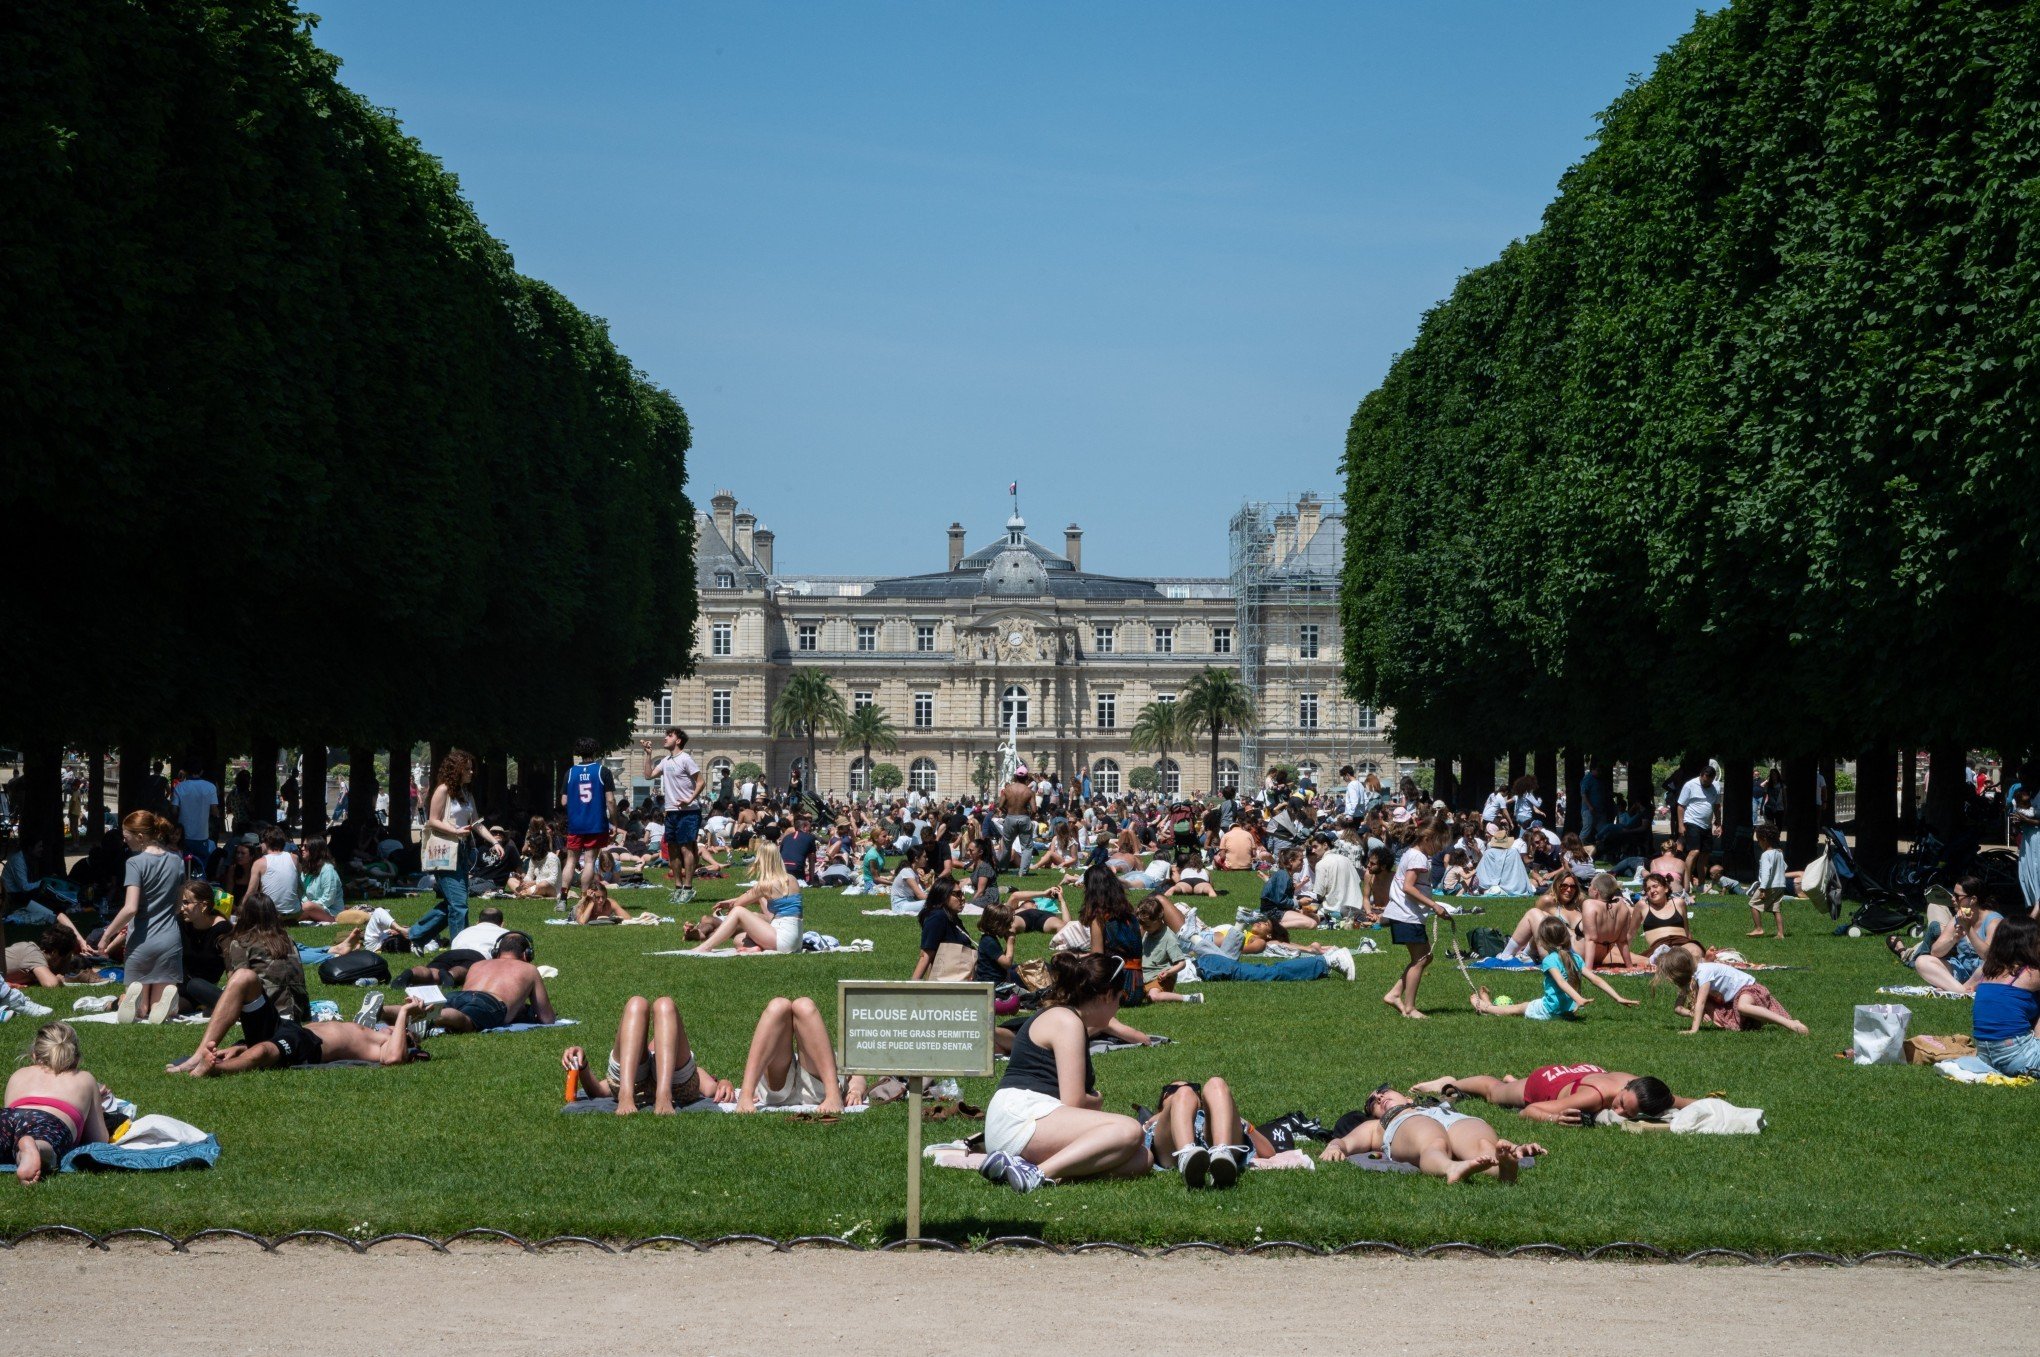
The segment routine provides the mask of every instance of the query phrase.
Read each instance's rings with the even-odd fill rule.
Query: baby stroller
[[[1892,933],[1902,930],[1919,931],[1925,916],[1924,887],[1918,895],[1897,891],[1875,881],[1856,861],[1844,835],[1832,826],[1822,829],[1822,862],[1827,869],[1824,881],[1831,919],[1839,919],[1844,898],[1859,902],[1847,923],[1834,931],[1855,935]]]

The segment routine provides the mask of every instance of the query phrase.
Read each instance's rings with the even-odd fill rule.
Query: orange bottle
[[[578,1069],[570,1069],[566,1072],[565,1085],[565,1101],[569,1104],[576,1100],[578,1092],[579,1074]]]

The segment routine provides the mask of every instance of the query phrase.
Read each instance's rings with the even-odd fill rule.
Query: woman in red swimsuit
[[[1497,1107],[1518,1109],[1528,1119],[1566,1124],[1583,1124],[1605,1109],[1630,1118],[1656,1118],[1692,1100],[1673,1095],[1660,1079],[1607,1070],[1589,1063],[1543,1066],[1527,1077],[1493,1076],[1445,1077],[1412,1086],[1413,1093],[1482,1099]]]
[[[95,1077],[78,1067],[79,1053],[75,1030],[66,1022],[52,1022],[41,1028],[30,1047],[30,1063],[15,1071],[7,1081],[0,1118],[0,1152],[13,1158],[16,1176],[24,1184],[32,1184],[56,1169],[63,1156],[77,1145],[108,1140]]]

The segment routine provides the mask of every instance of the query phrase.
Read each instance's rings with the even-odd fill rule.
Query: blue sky
[[[696,431],[688,482],[698,504],[725,485],[776,531],[782,572],[939,570],[949,521],[965,522],[973,549],[998,531],[1016,477],[1033,536],[1055,545],[1069,520],[1085,526],[1085,565],[1109,573],[1223,574],[1226,521],[1241,499],[1338,493],[1337,466],[1351,412],[1456,278],[1535,226],[1563,170],[1585,153],[1597,113],[1693,22],[1693,0],[1295,4],[723,4],[310,0],[349,86],[387,107],[459,176],[482,218],[529,272],[609,321],[620,348],[685,404]]]

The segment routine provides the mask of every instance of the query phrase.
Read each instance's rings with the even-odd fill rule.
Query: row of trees
[[[240,749],[272,786],[278,744],[402,747],[427,734],[485,750],[558,752],[581,734],[621,740],[634,699],[690,664],[693,512],[682,490],[689,426],[681,407],[619,354],[603,323],[517,269],[442,166],[383,111],[340,84],[337,59],[312,42],[312,19],[286,0],[35,0],[0,8],[0,45],[14,56],[0,95],[0,223],[9,263],[0,273],[0,381],[16,451],[9,520],[44,534],[53,574],[15,590],[9,621],[18,662],[0,668],[0,740],[20,745],[52,805],[59,745],[123,748],[123,789],[139,779],[142,753],[196,751],[210,768]]]
[[[2040,230],[2035,229],[2033,164],[2040,163],[2040,28],[2032,5],[1975,0],[1866,6],[1851,0],[1737,0],[1697,25],[1604,113],[1596,147],[1567,174],[1538,231],[1463,278],[1353,417],[1344,462],[1349,533],[1343,609],[1349,692],[1396,712],[1398,749],[1491,771],[1497,753],[1594,750],[1646,769],[1655,753],[1704,750],[1724,759],[1731,812],[1756,756],[1785,758],[1789,800],[1810,816],[1816,760],[1838,753],[1861,761],[1862,825],[1873,852],[1889,845],[1897,747],[1934,749],[1937,771],[1959,772],[1964,746],[2026,751],[2040,741],[2040,709],[2016,691],[2037,652],[2018,611],[2040,580],[2040,466],[2028,447],[2040,408]],[[1948,815],[1960,778],[1935,776],[1929,794]]]
[[[1210,738],[1210,787],[1218,787],[1220,742],[1227,730],[1242,730],[1258,719],[1251,693],[1236,673],[1208,666],[1188,681],[1177,702],[1150,701],[1137,714],[1127,740],[1135,751],[1156,753],[1158,766],[1167,764],[1170,749],[1185,750],[1202,735]],[[880,771],[871,762],[874,750],[892,754],[900,748],[899,734],[882,706],[872,703],[851,712],[827,674],[816,668],[796,668],[769,711],[769,728],[776,737],[804,739],[811,778],[819,740],[835,733],[839,750],[860,749],[865,767]]]

